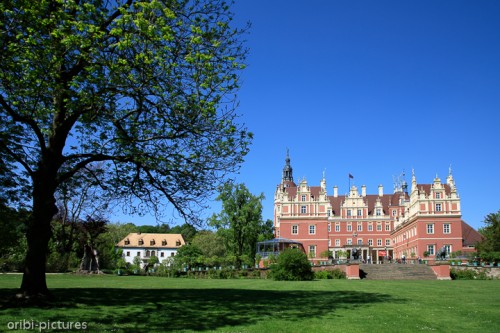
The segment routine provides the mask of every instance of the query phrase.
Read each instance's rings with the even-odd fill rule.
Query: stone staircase
[[[430,267],[424,264],[382,264],[378,265],[372,264],[360,264],[360,278],[370,280],[436,280],[437,276]]]

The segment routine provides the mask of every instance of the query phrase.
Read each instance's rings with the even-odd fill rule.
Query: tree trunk
[[[21,291],[24,296],[49,296],[49,292],[47,287],[45,274],[46,272],[46,261],[48,249],[48,244],[51,237],[51,222],[53,217],[58,211],[55,201],[54,195],[55,189],[55,176],[51,182],[50,177],[35,177],[40,181],[34,181],[33,190],[33,209],[31,218],[29,220],[26,232],[28,248],[25,262],[24,273],[21,286]]]

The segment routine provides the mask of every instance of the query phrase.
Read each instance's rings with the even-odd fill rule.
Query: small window
[[[144,243],[143,239],[140,239],[138,242],[139,245],[143,245]]]
[[[436,206],[436,210],[437,212],[441,212],[442,210],[442,204],[441,203],[437,203]]]
[[[347,216],[350,217],[351,217],[351,211],[349,208],[347,211]]]
[[[390,239],[386,239],[385,241],[385,245],[388,246],[392,245],[391,244],[391,240]]]
[[[316,226],[314,225],[310,225],[309,228],[309,233],[310,235],[314,235],[316,232]]]
[[[310,245],[309,248],[309,255],[311,258],[315,258],[316,256],[316,246],[314,245]]]
[[[373,226],[374,225],[370,224],[368,226],[368,231],[371,231],[369,232],[373,231]]]
[[[301,197],[301,201],[306,201],[306,195],[302,195]]]
[[[171,252],[171,257],[174,257],[175,255],[175,253],[173,252]]]
[[[340,239],[336,239],[335,242],[335,246],[338,247],[340,246]]]
[[[371,246],[373,246],[373,239],[369,239],[368,241],[368,245]]]
[[[427,234],[434,234],[434,224],[427,224]]]
[[[130,244],[130,240],[128,238],[124,241],[125,245],[129,245]]]
[[[385,226],[385,231],[390,231],[390,225],[388,222]]]
[[[298,233],[298,225],[292,225],[292,229],[291,232],[293,235],[297,235]]]
[[[146,252],[146,257],[150,257],[150,252],[148,249]]]
[[[307,212],[307,208],[304,204],[304,206],[301,206],[301,213],[304,214]]]
[[[397,212],[397,210],[392,210],[392,216],[396,216]]]
[[[382,246],[382,239],[377,239],[377,246]]]
[[[137,252],[137,257],[141,257],[141,252]]]
[[[127,251],[126,254],[127,257],[130,257],[130,251]]]
[[[357,227],[357,231],[362,231],[363,230],[362,225],[361,223],[358,223]]]
[[[164,257],[164,252],[160,252],[160,257],[164,258],[162,257]]]
[[[328,223],[328,232],[331,232],[331,225],[332,224]]]
[[[434,245],[427,245],[427,250],[429,253],[429,255],[433,255],[435,254],[435,250]]]
[[[357,216],[362,216],[362,211],[363,210],[359,209],[357,211]]]
[[[450,224],[446,223],[447,224],[443,224],[443,233],[446,234],[450,234],[451,232]]]
[[[154,240],[150,240],[150,245],[152,245],[150,246],[155,245],[155,240],[153,239]]]
[[[439,193],[436,193],[435,197],[437,198],[435,199],[441,199],[441,193],[437,192]]]
[[[362,239],[358,239],[357,242],[358,245],[363,245],[363,240]]]
[[[381,224],[377,224],[377,231],[382,231],[382,225]]]
[[[376,214],[377,216],[381,216],[382,214],[382,210],[379,208],[376,209]]]
[[[180,246],[181,244],[180,240],[177,240],[176,242],[176,246]]]
[[[335,232],[340,232],[340,225],[335,225]]]
[[[156,256],[155,253],[154,249],[152,252],[151,250],[151,256]]]
[[[167,244],[167,243],[166,239],[163,239],[162,242],[162,246],[166,246]]]
[[[350,232],[352,231],[352,225],[348,224],[350,225],[347,225],[347,231]]]

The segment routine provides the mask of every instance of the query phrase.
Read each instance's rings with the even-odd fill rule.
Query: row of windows
[[[155,254],[157,253],[153,250],[151,251],[147,250],[145,253],[145,256],[146,258],[157,255]],[[159,252],[160,257],[165,257],[165,252]],[[131,256],[131,252],[129,251],[127,251],[126,254],[127,257],[129,257]],[[136,256],[139,257],[141,257],[141,252],[139,251],[138,250]],[[173,256],[176,254],[173,252],[171,252],[171,256]]]
[[[292,225],[291,228],[291,234],[296,235],[298,235],[298,225]],[[309,234],[313,236],[316,232],[316,226],[314,225],[309,225]],[[377,224],[376,226],[376,230],[378,231],[382,231],[383,226],[381,224]],[[368,224],[367,229],[368,232],[373,231],[373,226],[372,224]],[[358,224],[357,227],[357,231],[363,231],[363,227],[362,224]],[[335,225],[335,232],[340,232],[341,230],[340,225]],[[391,231],[390,224],[386,224],[385,227],[385,231]],[[347,232],[352,232],[352,225],[348,224],[350,225],[347,225]],[[328,232],[331,232],[331,226],[332,225],[328,224]]]
[[[433,223],[428,223],[426,226],[427,235],[428,234],[434,234],[435,226],[435,224]],[[444,225],[443,223],[443,234],[450,234],[451,232],[451,226],[449,223],[445,223]]]

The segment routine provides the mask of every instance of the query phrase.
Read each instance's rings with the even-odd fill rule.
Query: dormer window
[[[150,246],[155,245],[155,240],[153,239],[154,240],[150,240],[150,245],[152,245]]]
[[[177,240],[176,242],[176,246],[180,246],[181,244],[180,240]]]
[[[130,240],[128,238],[126,239],[125,239],[124,243],[125,245],[129,245],[130,244]]]
[[[166,239],[163,239],[162,242],[162,246],[166,246],[167,244],[167,243]]]
[[[143,245],[144,243],[143,239],[140,239],[138,242],[139,245]]]

